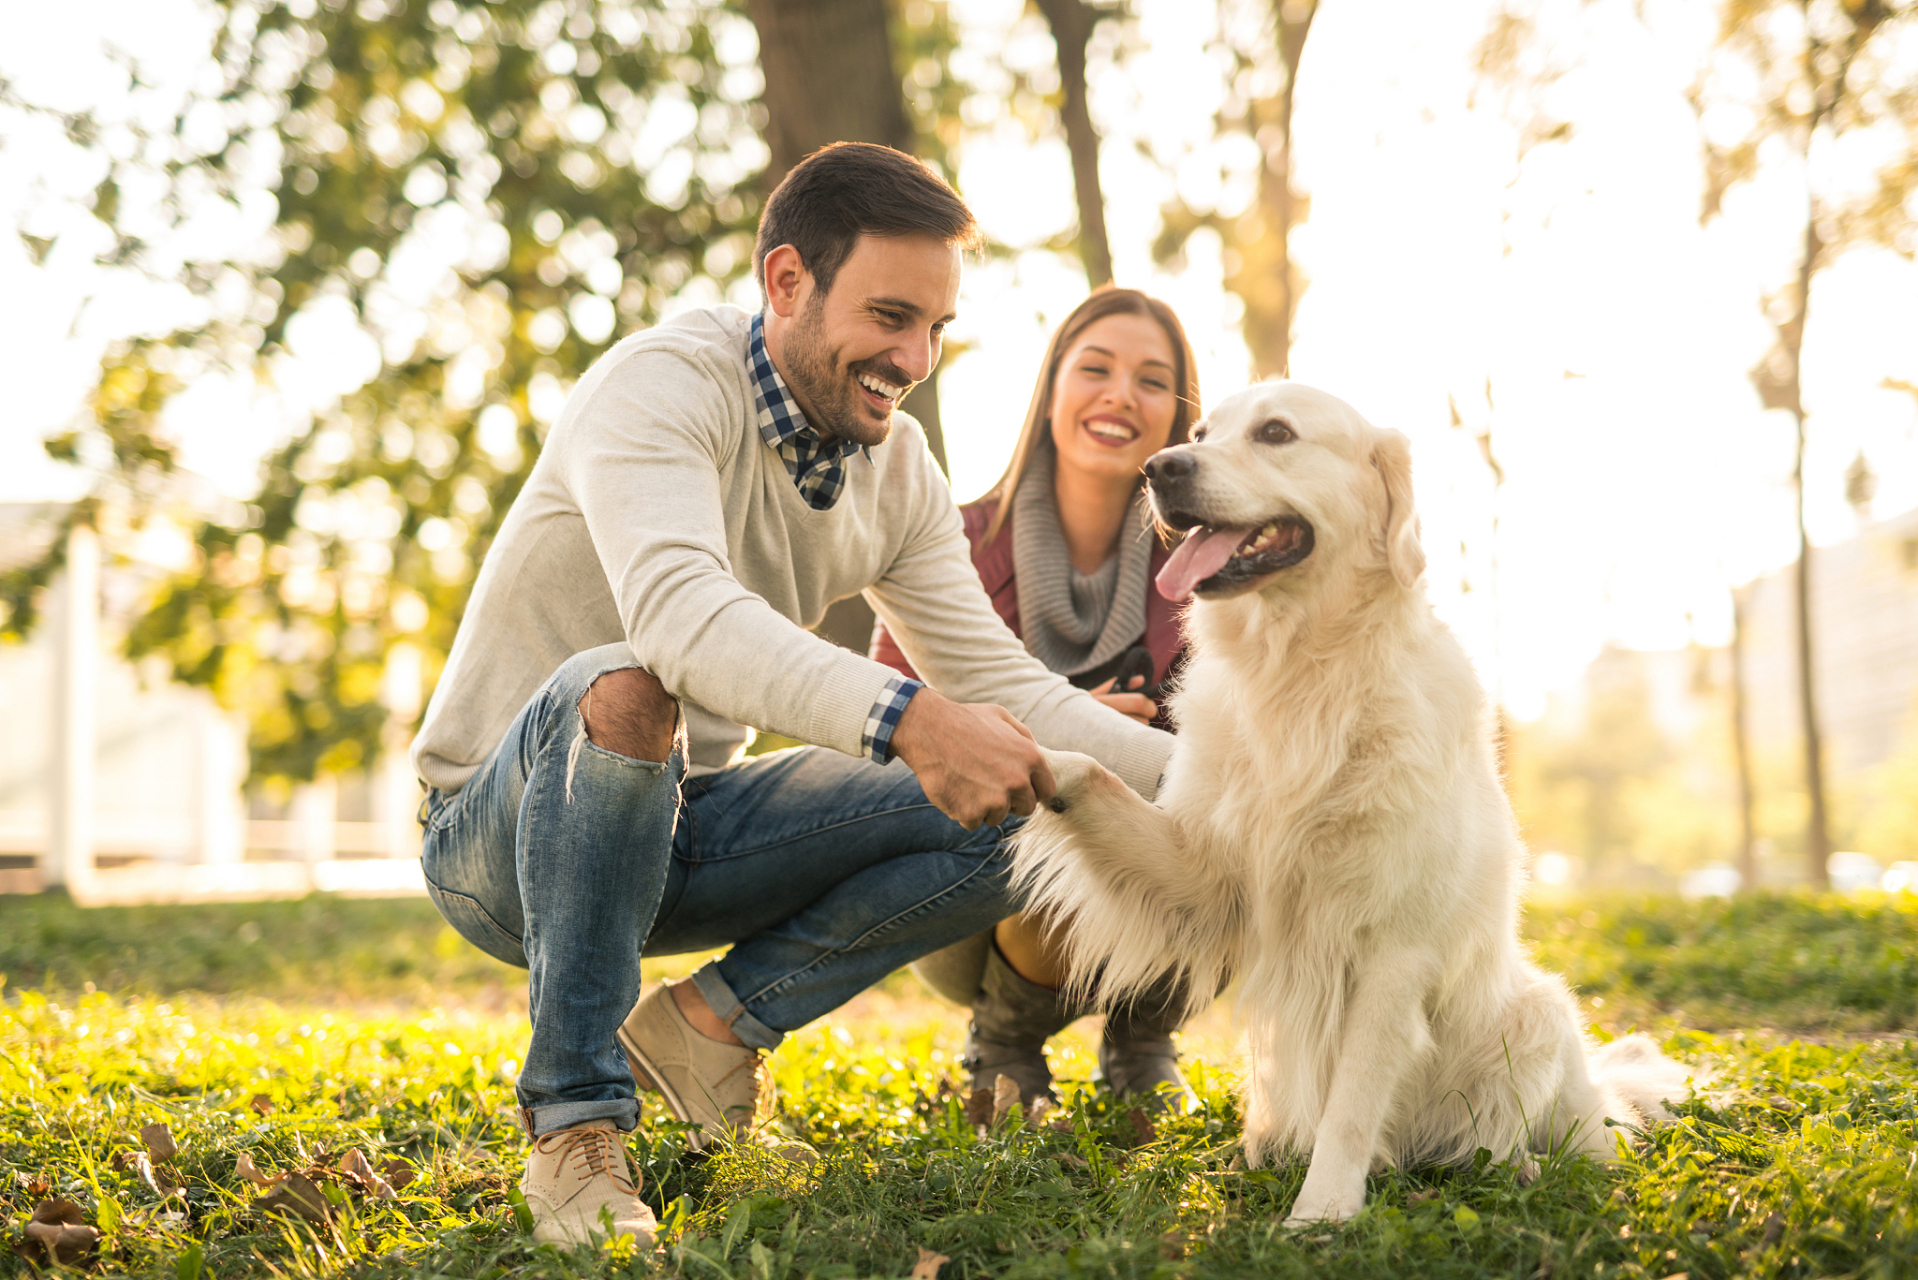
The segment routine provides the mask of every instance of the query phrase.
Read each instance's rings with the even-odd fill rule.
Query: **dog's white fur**
[[[1015,873],[1035,904],[1069,922],[1067,946],[1075,976],[1096,975],[1105,1002],[1141,991],[1169,969],[1183,970],[1196,1009],[1233,974],[1251,1051],[1245,1094],[1245,1146],[1250,1163],[1310,1153],[1309,1170],[1288,1222],[1347,1219],[1363,1207],[1366,1173],[1383,1166],[1469,1161],[1481,1146],[1531,1172],[1534,1154],[1570,1148],[1615,1155],[1605,1119],[1640,1123],[1665,1116],[1660,1099],[1684,1096],[1687,1071],[1640,1035],[1595,1048],[1580,1031],[1576,1005],[1563,980],[1533,966],[1516,936],[1524,853],[1496,769],[1483,695],[1464,651],[1417,588],[1424,562],[1412,505],[1409,445],[1332,396],[1294,383],[1269,383],[1228,398],[1209,415],[1203,440],[1183,447],[1198,465],[1179,505],[1210,524],[1256,528],[1275,515],[1303,516],[1316,533],[1311,555],[1228,598],[1199,598],[1187,617],[1191,656],[1171,706],[1181,734],[1156,808],[1086,756],[1049,752],[1059,797],[1018,835]],[[1276,445],[1256,433],[1277,420],[1299,437]]]

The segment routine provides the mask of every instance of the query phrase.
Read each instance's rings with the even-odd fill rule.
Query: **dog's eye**
[[[1202,442],[1207,434],[1207,429],[1201,426],[1192,430],[1190,434],[1190,440],[1194,443]]]
[[[1298,438],[1291,426],[1282,420],[1274,419],[1266,422],[1260,426],[1255,434],[1255,438],[1261,443],[1280,444],[1290,443]]]

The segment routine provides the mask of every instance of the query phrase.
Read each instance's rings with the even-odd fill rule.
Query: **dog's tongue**
[[[1216,530],[1197,525],[1171,554],[1155,580],[1159,593],[1173,603],[1182,602],[1191,596],[1196,585],[1217,573],[1230,559],[1245,536],[1245,530]]]

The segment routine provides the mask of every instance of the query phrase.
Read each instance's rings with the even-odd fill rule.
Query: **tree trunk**
[[[772,155],[766,178],[769,188],[810,151],[837,141],[862,141],[910,150],[914,140],[899,79],[894,69],[886,0],[747,0],[746,10],[758,34],[767,114],[766,140]]]
[[[1081,0],[1035,0],[1054,36],[1063,97],[1061,116],[1072,165],[1079,224],[1078,247],[1091,288],[1110,283],[1114,277],[1098,169],[1100,139],[1089,115],[1086,74],[1088,41],[1101,15]]]
[[[1795,426],[1794,479],[1795,518],[1799,552],[1795,568],[1797,653],[1799,669],[1799,698],[1808,807],[1806,838],[1807,873],[1814,888],[1829,888],[1830,837],[1822,763],[1822,737],[1818,723],[1811,604],[1810,550],[1805,521],[1805,481],[1806,415],[1802,402],[1801,359],[1804,332],[1808,314],[1809,290],[1822,246],[1817,230],[1818,210],[1815,203],[1808,213],[1803,256],[1797,281],[1794,314],[1781,328],[1781,338],[1790,358],[1786,363],[1789,403]]]
[[[1252,105],[1246,121],[1263,151],[1265,162],[1260,168],[1256,215],[1244,220],[1232,240],[1240,259],[1236,270],[1229,271],[1224,284],[1246,302],[1242,329],[1258,378],[1288,376],[1292,325],[1302,288],[1289,251],[1290,233],[1301,220],[1302,199],[1293,188],[1292,122],[1296,81],[1306,40],[1317,9],[1317,0],[1272,0],[1285,81],[1276,97]]]
[[[1732,720],[1731,728],[1739,791],[1740,821],[1740,841],[1738,861],[1741,888],[1748,893],[1758,888],[1758,870],[1756,862],[1755,801],[1748,732],[1745,666],[1745,624],[1747,603],[1740,591],[1734,589],[1731,594],[1733,614],[1733,630],[1730,651],[1731,664]]]
[[[915,139],[895,65],[886,0],[747,0],[746,11],[758,34],[767,115],[766,140],[772,156],[764,180],[769,191],[793,165],[818,148],[839,141],[872,142],[911,152]],[[818,629],[820,635],[857,652],[866,653],[875,617],[863,598],[854,596],[832,605]],[[901,407],[920,421],[942,469],[946,464],[938,408],[935,372],[909,394]]]
[[[1797,417],[1794,476],[1795,506],[1799,553],[1795,568],[1797,653],[1799,669],[1799,704],[1804,745],[1805,783],[1808,797],[1807,870],[1811,883],[1818,888],[1829,888],[1830,839],[1822,763],[1822,737],[1818,722],[1814,670],[1814,647],[1810,599],[1811,589],[1810,553],[1804,517],[1804,482],[1803,469],[1805,446],[1804,420],[1802,414]]]

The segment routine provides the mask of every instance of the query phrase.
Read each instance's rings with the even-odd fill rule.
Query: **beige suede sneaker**
[[[774,1088],[762,1054],[753,1048],[724,1044],[698,1033],[678,1009],[670,988],[663,984],[643,995],[616,1034],[641,1087],[655,1087],[674,1118],[700,1124],[702,1133],[694,1146],[744,1137],[772,1111]]]
[[[589,1242],[608,1231],[607,1216],[612,1234],[631,1236],[642,1246],[652,1245],[658,1227],[654,1214],[638,1197],[639,1177],[631,1169],[621,1135],[610,1120],[596,1120],[571,1128],[554,1131],[534,1139],[520,1187],[533,1216],[535,1240],[567,1247]]]

